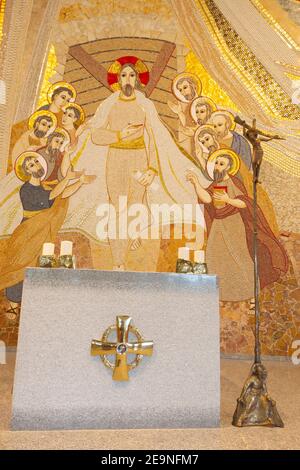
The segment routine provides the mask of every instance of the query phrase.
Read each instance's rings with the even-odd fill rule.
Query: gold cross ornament
[[[151,356],[153,352],[153,341],[145,341],[138,329],[131,324],[131,317],[123,315],[116,317],[116,325],[112,325],[106,329],[102,336],[101,341],[97,340],[92,340],[91,347],[91,355],[95,357],[99,355],[105,366],[113,370],[113,380],[120,381],[129,381],[129,371],[138,366],[143,356]],[[117,338],[117,342],[113,342],[109,341],[109,337],[113,331],[116,331]],[[135,354],[136,356],[132,362],[127,363],[127,354]],[[137,342],[129,341],[129,332],[136,336]],[[115,362],[114,364],[106,357],[110,355],[116,355]]]

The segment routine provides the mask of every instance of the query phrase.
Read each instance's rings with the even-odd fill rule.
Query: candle
[[[190,260],[190,249],[187,247],[180,247],[178,250],[178,259],[182,259],[188,261]]]
[[[72,255],[73,246],[73,242],[69,241],[62,241],[60,247],[60,256],[71,255]]]
[[[205,251],[203,250],[196,250],[194,253],[194,261],[197,263],[205,263]]]
[[[52,243],[44,243],[43,245],[42,256],[54,256],[55,245]]]

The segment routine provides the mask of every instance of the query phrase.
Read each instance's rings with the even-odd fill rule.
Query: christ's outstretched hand
[[[149,169],[142,174],[138,180],[138,182],[144,186],[148,186],[152,183],[155,176],[155,172],[153,170]]]

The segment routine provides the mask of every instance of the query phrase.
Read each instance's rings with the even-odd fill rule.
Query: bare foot
[[[131,251],[134,251],[141,247],[142,243],[141,238],[138,238],[134,240],[133,241],[131,245],[130,248]]]
[[[113,267],[113,271],[125,271],[125,267],[122,263],[122,265],[114,265]]]
[[[20,304],[12,303],[11,301],[10,306],[10,307],[6,312],[6,317],[9,321],[14,322],[16,322],[18,318],[20,311]]]
[[[254,315],[255,313],[255,299],[253,298],[251,299],[250,300],[249,310],[248,314],[250,315]]]

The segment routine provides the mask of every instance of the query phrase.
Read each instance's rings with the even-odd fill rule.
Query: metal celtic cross
[[[129,381],[129,371],[138,365],[143,356],[151,356],[153,351],[153,341],[145,341],[138,330],[131,325],[131,317],[123,315],[123,316],[116,316],[116,324],[109,327],[104,333],[101,340],[92,340],[91,347],[91,356],[100,356],[105,365],[113,370],[113,380],[120,381]],[[112,342],[108,340],[108,337],[113,330],[115,330],[117,335],[117,342]],[[128,363],[127,360],[127,354],[135,354],[136,356],[135,361]],[[129,331],[137,337],[137,342],[129,341]],[[106,356],[112,355],[116,356],[114,364],[110,362]]]

